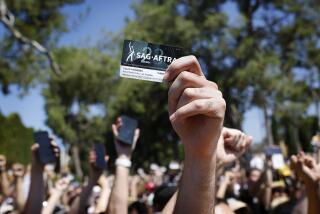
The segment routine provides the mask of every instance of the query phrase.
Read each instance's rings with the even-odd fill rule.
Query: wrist
[[[306,187],[307,190],[308,188],[308,194],[318,193],[319,191],[319,182],[304,182],[304,183]]]
[[[184,152],[186,157],[189,157],[193,159],[204,159],[208,160],[210,159],[215,155],[219,138],[215,139],[216,138],[211,138],[209,139],[196,140],[192,139],[182,139],[182,143],[184,146]]]
[[[101,173],[97,172],[93,173],[94,174],[89,175],[89,182],[94,183],[94,186],[96,184],[100,177],[102,173],[102,170]]]
[[[41,164],[35,161],[33,163],[32,161],[31,172],[36,173],[41,172],[42,173],[44,169],[44,166]]]
[[[212,168],[212,167],[216,168],[216,157],[215,152],[209,155],[200,156],[196,155],[185,155],[184,166],[189,166],[195,170],[201,170],[201,168]]]
[[[189,148],[185,147],[184,151],[185,155],[185,160],[191,160],[201,162],[207,162],[212,160],[213,158],[216,159],[216,146],[213,146],[213,147],[201,150],[202,151],[194,151],[198,148]],[[220,163],[221,165],[223,164],[221,163]]]
[[[115,164],[117,166],[119,166],[129,168],[131,167],[132,163],[128,157],[126,156],[120,156],[116,159]]]
[[[63,190],[56,188],[55,188],[52,190],[52,194],[60,196],[61,194],[62,196]]]

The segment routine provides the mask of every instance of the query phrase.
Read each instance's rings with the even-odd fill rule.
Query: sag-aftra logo
[[[157,48],[153,50],[152,48],[147,46],[143,47],[140,51],[135,51],[135,49],[134,44],[133,46],[131,42],[128,43],[129,50],[128,57],[127,55],[126,62],[132,62],[136,59],[141,59],[141,63],[149,64],[152,62],[150,61],[158,62],[162,62],[169,63],[169,65],[172,61],[176,60],[176,58],[168,56],[163,55],[164,52],[163,51],[161,48]]]

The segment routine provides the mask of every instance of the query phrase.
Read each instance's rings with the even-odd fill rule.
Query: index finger
[[[168,82],[172,82],[182,71],[188,71],[196,74],[200,76],[204,76],[199,63],[196,57],[192,55],[188,56],[185,56],[178,59],[171,63],[166,72],[164,76],[164,80]]]

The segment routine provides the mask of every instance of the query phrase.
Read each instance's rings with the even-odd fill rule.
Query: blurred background
[[[0,153],[5,154],[9,162],[18,161],[25,164],[30,162],[30,147],[33,142],[32,133],[36,130],[47,130],[56,138],[64,153],[64,159],[72,165],[73,169],[79,177],[87,170],[86,164],[81,164],[93,143],[104,143],[110,158],[114,159],[115,154],[111,130],[111,124],[119,114],[126,114],[138,119],[141,135],[133,160],[134,165],[147,167],[151,163],[168,164],[172,159],[181,160],[183,156],[182,147],[169,122],[167,110],[167,85],[119,78],[119,70],[123,39],[139,40],[182,47],[187,55],[192,54],[198,58],[208,79],[217,82],[227,102],[225,126],[241,129],[255,138],[252,152],[261,150],[264,145],[280,145],[289,154],[295,153],[300,149],[311,151],[311,139],[320,128],[320,6],[313,1],[293,0],[272,1],[268,0],[227,0],[223,1],[203,0],[141,0],[137,1],[69,0],[50,1],[36,0],[0,0]]]

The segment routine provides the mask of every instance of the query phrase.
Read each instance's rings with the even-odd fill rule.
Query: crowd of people
[[[117,140],[118,131],[122,124],[119,118],[112,126],[117,157],[115,164],[115,172],[111,174],[96,166],[97,155],[94,149],[88,153],[89,175],[82,181],[77,180],[70,171],[55,172],[54,166],[42,164],[39,160],[39,144],[35,143],[31,148],[32,162],[30,166],[25,166],[19,163],[14,163],[8,166],[4,155],[0,155],[0,213],[19,213],[34,214],[41,213],[45,214],[54,213],[111,213],[128,214],[171,213],[224,213],[306,213],[313,214],[320,213],[320,200],[319,193],[320,167],[315,148],[315,155],[301,152],[288,158],[284,157],[273,148],[259,154],[250,154],[250,146],[253,139],[241,131],[223,126],[226,106],[223,96],[219,90],[217,84],[206,79],[197,60],[194,56],[186,56],[174,61],[168,68],[164,79],[169,84],[168,101],[169,118],[173,128],[179,136],[184,147],[185,159],[181,162],[174,160],[167,166],[152,164],[148,170],[140,168],[134,172],[130,171],[131,165],[131,156],[139,139],[140,131],[136,129],[132,144],[125,144]],[[52,140],[51,144],[52,150],[58,158],[60,154],[58,146]]]

